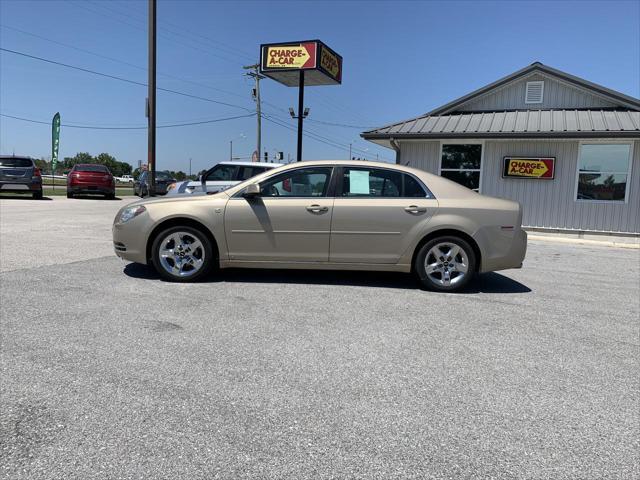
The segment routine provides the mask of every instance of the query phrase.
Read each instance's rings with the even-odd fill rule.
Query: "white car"
[[[213,194],[227,189],[245,180],[271,169],[282,166],[282,164],[276,163],[252,162],[221,162],[209,170],[198,181],[184,181],[169,185],[167,195],[170,196],[195,194],[204,192],[203,186],[204,184],[207,194]]]
[[[134,183],[134,180],[132,176],[130,175],[124,175],[121,177],[116,177],[116,180],[121,183]]]

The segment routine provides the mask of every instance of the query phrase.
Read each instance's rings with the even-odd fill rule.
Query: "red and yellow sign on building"
[[[504,157],[503,171],[502,178],[518,178],[541,179],[553,179],[555,171],[555,157]]]
[[[280,43],[276,44],[261,44],[261,58],[260,69],[261,73],[275,80],[288,86],[299,86],[300,80],[300,71],[304,71],[304,82],[305,86],[341,84],[342,76],[342,57],[319,40],[312,40],[308,41]]]

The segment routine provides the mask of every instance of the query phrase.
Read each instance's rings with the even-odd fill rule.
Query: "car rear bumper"
[[[18,181],[13,180],[9,181],[5,181],[7,180],[0,181],[0,192],[10,192],[14,193],[21,192],[37,192],[42,191],[42,182],[34,181],[30,180]]]
[[[490,237],[494,240],[488,245],[481,245],[482,255],[479,272],[488,272],[507,269],[517,268],[521,268],[526,254],[527,246],[527,233],[520,228],[510,232],[504,232],[499,236],[494,234]]]
[[[75,185],[67,187],[67,191],[76,194],[115,194],[115,189],[112,187],[103,186],[99,185]]]

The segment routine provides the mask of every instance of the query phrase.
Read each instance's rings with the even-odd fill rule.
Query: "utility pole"
[[[229,160],[232,161],[233,161],[233,142],[234,141],[230,140],[230,155]]]
[[[189,158],[189,176],[193,175],[192,174],[192,158]]]
[[[349,146],[349,158],[347,159],[351,160],[352,158],[352,143],[350,143]]]
[[[257,130],[257,137],[256,148],[258,161],[260,161],[261,155],[261,108],[260,85],[260,80],[265,78],[267,78],[259,73],[260,64],[255,64],[242,67],[247,70],[253,70],[244,75],[254,78],[255,85],[253,97],[256,102]]]
[[[149,188],[149,195],[154,197],[155,193],[156,151],[156,17],[156,8],[157,4],[156,0],[149,0],[148,4],[149,8],[149,16],[148,20],[149,24],[148,39],[148,92],[147,105],[148,127],[148,152]]]

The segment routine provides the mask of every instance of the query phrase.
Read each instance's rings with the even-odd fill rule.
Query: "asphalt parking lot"
[[[187,285],[164,283],[147,267],[122,262],[112,254],[110,227],[114,214],[125,201],[55,199],[51,201],[0,199],[1,322],[0,479],[257,478],[436,478],[627,479],[640,477],[640,357],[640,251],[531,241],[524,269],[484,275],[463,294],[445,294],[422,291],[408,274],[238,270],[221,273],[203,284]]]

